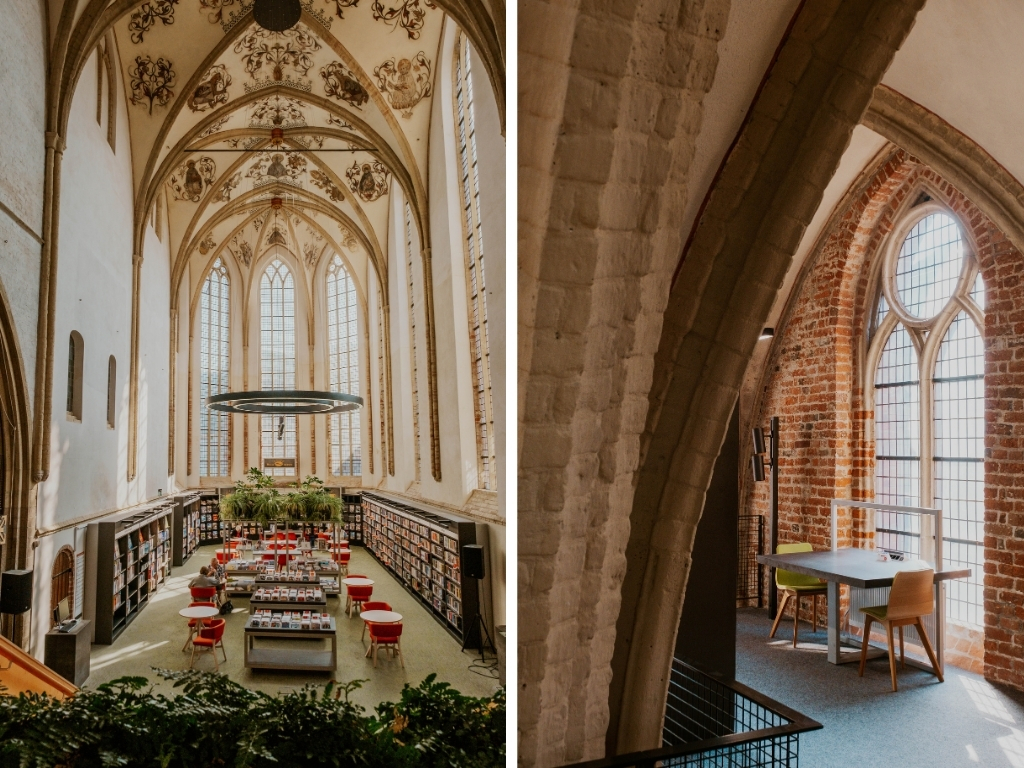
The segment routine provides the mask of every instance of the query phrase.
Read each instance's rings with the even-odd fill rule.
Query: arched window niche
[[[984,287],[973,247],[956,215],[944,206],[929,199],[905,211],[888,240],[871,303],[871,331],[867,368],[874,413],[874,499],[881,503],[940,507],[944,511],[943,560],[945,567],[971,567],[972,577],[947,584],[947,618],[978,628],[983,624],[984,500]],[[917,515],[879,515],[876,531],[876,545],[927,555],[929,530],[921,530]]]

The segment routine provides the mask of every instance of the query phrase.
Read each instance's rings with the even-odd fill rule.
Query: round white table
[[[379,623],[394,623],[402,621],[402,615],[396,612],[384,610],[371,610],[360,613],[360,617],[366,622]]]
[[[189,606],[179,611],[180,615],[186,618],[193,619],[201,619],[210,618],[219,614],[219,609],[214,606]]]
[[[189,619],[194,619],[199,620],[197,624],[189,628],[189,634],[182,649],[183,651],[187,650],[189,644],[195,634],[200,623],[205,626],[206,622],[204,620],[210,618],[219,614],[219,609],[214,606],[190,606],[179,610],[179,615]]]
[[[375,582],[371,579],[367,578],[346,578],[341,581],[348,586],[372,586]]]

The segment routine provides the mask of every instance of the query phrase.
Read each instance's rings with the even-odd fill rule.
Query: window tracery
[[[327,269],[326,284],[330,387],[331,391],[356,395],[360,394],[359,347],[358,340],[358,303],[355,285],[340,256],[335,254]],[[361,457],[361,431],[358,411],[331,415],[329,420],[330,460],[330,474],[337,476],[358,476],[362,474]]]
[[[267,267],[261,278],[260,297],[261,336],[260,343],[261,389],[295,390],[296,356],[295,331],[295,296],[293,276],[281,259],[274,259]],[[261,457],[264,470],[268,475],[281,476],[297,474],[297,429],[295,416],[261,415]]]
[[[199,383],[200,395],[200,446],[199,469],[200,477],[225,477],[229,475],[229,415],[206,408],[207,397],[228,392],[230,372],[230,283],[226,268],[219,257],[214,263],[202,288],[199,307],[200,317]]]

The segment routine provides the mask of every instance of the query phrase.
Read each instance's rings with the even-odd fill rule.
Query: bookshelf
[[[94,643],[111,644],[148,603],[150,596],[159,590],[171,573],[173,515],[176,505],[172,499],[126,512],[89,524],[86,536],[87,556],[84,615],[92,622]]]
[[[350,544],[363,545],[363,513],[360,493],[343,493],[342,497],[344,505],[344,528],[346,536]]]
[[[224,536],[220,516],[220,504],[218,496],[210,495],[201,495],[199,501],[199,521],[198,525],[199,539],[199,546],[224,543]],[[229,528],[225,524],[223,528]]]
[[[364,492],[361,498],[364,543],[368,551],[404,585],[456,639],[468,645],[479,644],[478,625],[471,623],[479,610],[479,580],[462,576],[460,565],[461,547],[484,540],[483,525],[460,517],[445,515],[419,508],[374,493]]]
[[[197,491],[173,495],[174,507],[172,532],[173,552],[173,566],[181,566],[189,559],[199,545],[200,504],[201,496]]]

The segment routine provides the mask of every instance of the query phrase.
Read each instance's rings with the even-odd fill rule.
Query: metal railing
[[[678,659],[673,659],[661,748],[573,764],[562,768],[675,768],[679,766],[707,768],[798,768],[799,734],[822,728],[821,724],[737,682],[722,680],[702,672]]]
[[[738,517],[737,536],[738,551],[737,566],[737,605],[747,608],[754,599],[758,608],[763,607],[763,567],[756,560],[756,556],[763,553],[764,519],[763,515],[742,515]]]

